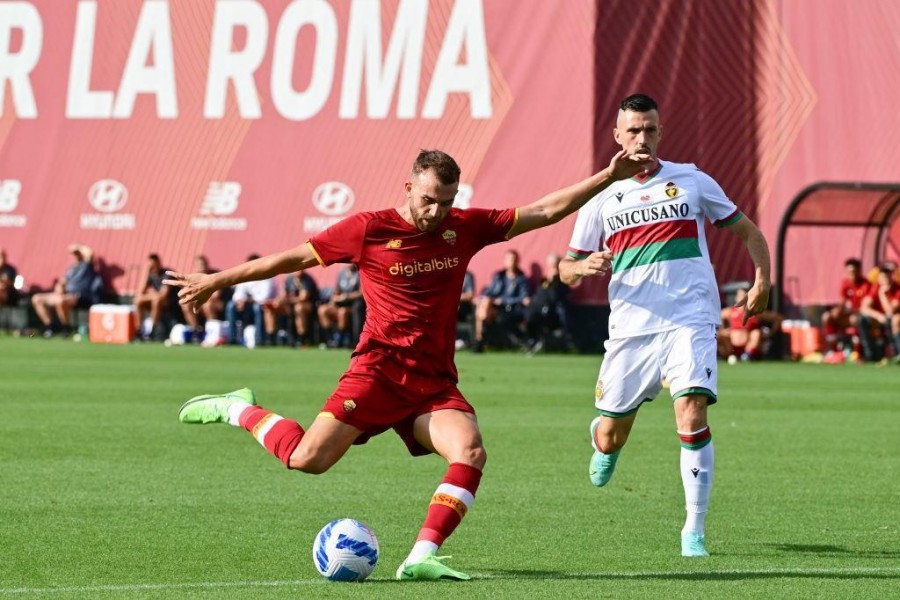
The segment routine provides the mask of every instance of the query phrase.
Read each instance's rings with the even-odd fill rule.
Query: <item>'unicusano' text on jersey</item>
[[[613,253],[609,298],[611,309],[609,338],[617,339],[669,330],[685,325],[720,324],[720,299],[704,233],[704,218],[720,227],[730,225],[741,218],[742,214],[714,180],[693,165],[659,161],[659,168],[644,180],[633,178],[615,183],[580,208],[568,251],[570,258],[582,259],[599,250],[606,249]]]

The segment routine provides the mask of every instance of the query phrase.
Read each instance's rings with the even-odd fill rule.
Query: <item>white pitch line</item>
[[[62,593],[105,592],[130,591],[145,591],[191,589],[240,588],[267,587],[286,587],[325,584],[330,583],[323,579],[307,579],[303,580],[218,582],[153,583],[137,584],[119,584],[55,587],[33,588],[26,587],[18,588],[0,588],[0,594],[39,594]]]
[[[881,574],[900,573],[900,567],[880,567],[795,568],[755,569],[723,569],[706,571],[608,572],[548,572],[545,578],[524,574],[518,578],[514,572],[504,573],[489,572],[472,574],[474,579],[519,579],[524,580],[551,579],[574,579],[587,578],[632,579],[678,577],[689,577],[696,576],[700,578],[718,575],[824,575]],[[305,579],[299,580],[251,581],[123,584],[54,587],[32,588],[28,587],[12,588],[0,588],[0,595],[69,593],[135,591],[147,591],[193,589],[276,587],[285,587],[315,585],[334,585],[323,579]]]

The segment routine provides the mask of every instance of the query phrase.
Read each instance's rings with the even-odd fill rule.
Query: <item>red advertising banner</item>
[[[147,253],[158,252],[169,267],[188,269],[195,254],[205,253],[216,268],[295,245],[352,212],[399,205],[408,168],[420,148],[441,148],[456,157],[463,171],[459,205],[493,207],[523,204],[604,166],[615,149],[611,134],[619,100],[637,91],[658,99],[665,133],[659,155],[668,160],[694,163],[714,177],[773,242],[784,209],[797,192],[818,181],[897,181],[899,118],[886,101],[900,94],[899,4],[890,0],[772,0],[710,3],[703,0],[564,0],[7,0],[0,3],[0,244],[30,285],[47,286],[65,270],[69,243],[88,244],[105,264],[108,281],[119,293],[133,292]],[[844,257],[826,235],[809,241],[785,266],[795,302],[824,302],[835,292]],[[520,250],[526,268],[566,249],[573,219],[485,251],[472,264],[480,288],[499,267],[506,247]],[[726,232],[710,234],[711,254],[720,282],[753,275],[740,241]],[[580,300],[603,302],[602,282],[577,290]],[[313,273],[326,286],[335,278],[332,269]]]
[[[120,292],[134,291],[146,254],[156,251],[171,268],[190,268],[194,254],[203,253],[219,268],[241,261],[250,253],[267,253],[293,246],[352,212],[398,205],[405,198],[402,186],[419,148],[440,148],[452,154],[464,169],[459,204],[490,207],[522,204],[588,174],[591,165],[592,57],[594,2],[534,3],[524,11],[517,0],[370,1],[140,0],[37,0],[0,3],[0,90],[5,90],[0,121],[0,179],[14,207],[0,215],[0,239],[29,284],[47,285],[66,268],[68,243],[87,243],[106,264],[112,285]],[[544,253],[564,250],[568,231],[563,224],[555,233],[513,242],[531,259],[542,262]],[[500,252],[492,248],[476,267],[480,286],[501,262]],[[327,284],[335,274],[321,271],[313,274]]]

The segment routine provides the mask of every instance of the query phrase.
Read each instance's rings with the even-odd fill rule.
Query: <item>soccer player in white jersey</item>
[[[681,536],[683,557],[708,556],[705,540],[705,521],[713,477],[714,455],[706,408],[717,400],[716,328],[720,322],[720,300],[704,233],[704,220],[735,232],[743,241],[755,266],[755,281],[743,303],[745,319],[766,309],[770,288],[770,259],[767,243],[756,225],[739,211],[714,180],[693,165],[660,161],[656,152],[663,133],[656,101],[638,93],[621,102],[613,135],[627,153],[649,154],[655,162],[648,175],[615,182],[580,209],[566,258],[559,264],[562,281],[570,286],[584,277],[603,275],[611,269],[609,296],[611,308],[610,334],[595,391],[598,415],[589,426],[594,450],[589,471],[592,484],[602,487],[609,481],[642,402],[652,400],[668,380],[681,446],[680,470],[685,493],[687,517]]]

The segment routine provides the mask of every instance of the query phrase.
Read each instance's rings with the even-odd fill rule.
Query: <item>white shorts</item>
[[[662,389],[664,378],[667,382],[673,400],[688,394],[704,394],[709,396],[709,404],[716,403],[717,387],[717,346],[715,325],[694,325],[647,335],[607,341],[605,345],[606,353],[602,363],[595,391],[595,404],[600,413],[607,416],[620,417],[635,413],[643,402],[653,400]]]

